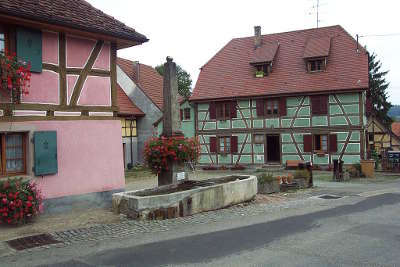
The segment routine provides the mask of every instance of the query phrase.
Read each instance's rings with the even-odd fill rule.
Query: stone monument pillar
[[[163,95],[163,130],[161,135],[168,138],[171,137],[183,136],[180,125],[180,109],[178,101],[178,85],[176,69],[176,64],[174,63],[172,58],[168,57],[166,59],[167,61],[164,65]],[[177,181],[177,174],[179,171],[179,166],[176,161],[172,160],[168,160],[168,170],[163,170],[158,176],[158,186],[176,183]]]

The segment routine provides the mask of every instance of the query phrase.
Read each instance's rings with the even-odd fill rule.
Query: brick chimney
[[[135,81],[138,85],[140,82],[140,65],[139,61],[134,61],[133,64],[133,69],[135,73]]]
[[[257,47],[261,46],[262,42],[261,35],[261,26],[254,26],[254,44],[255,48],[259,48]]]

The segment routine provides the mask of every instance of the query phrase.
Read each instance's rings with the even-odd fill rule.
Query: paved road
[[[66,248],[56,248],[37,252],[33,255],[26,254],[19,257],[13,257],[0,261],[0,265],[11,266],[35,265],[40,266],[184,266],[396,266],[400,266],[400,206],[399,181],[393,183],[353,187],[350,196],[335,200],[323,200],[313,197],[300,205],[284,207],[279,215],[266,212],[255,216],[238,217],[236,220],[211,222],[205,225],[187,225],[181,229],[152,235],[148,234],[132,239],[123,239],[92,244],[82,244]],[[348,191],[349,187],[345,190],[331,189],[337,193]]]
[[[302,266],[375,265],[390,265],[400,264],[400,221],[399,210],[400,194],[385,194],[372,197],[355,204],[342,206],[318,212],[222,231],[169,240],[121,249],[113,249],[94,254],[79,260],[68,261],[61,265],[86,264],[96,266],[102,265],[119,266],[129,265],[134,266],[150,266],[192,264],[201,264],[219,266],[224,265],[229,266],[233,265],[242,266],[253,265]],[[352,220],[357,221],[363,217],[369,217],[370,221],[359,225],[351,226],[348,216],[353,216]],[[398,223],[383,223],[381,216],[386,215],[384,220]],[[346,222],[347,226],[335,225]],[[321,229],[330,228],[328,233]]]

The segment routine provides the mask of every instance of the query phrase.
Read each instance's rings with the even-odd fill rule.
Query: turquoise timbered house
[[[315,165],[330,165],[334,159],[341,159],[346,164],[357,163],[366,156],[366,118],[365,113],[366,91],[368,87],[368,53],[340,26],[329,27],[266,35],[261,35],[259,27],[255,27],[255,37],[233,39],[209,61],[202,68],[192,96],[190,100],[194,108],[195,132],[199,139],[201,146],[200,163],[208,165],[230,165],[285,164],[289,160],[311,161]]]

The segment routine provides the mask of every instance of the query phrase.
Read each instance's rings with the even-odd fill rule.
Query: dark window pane
[[[4,52],[5,46],[5,37],[4,33],[0,33],[0,52]]]
[[[320,140],[321,136],[320,135],[316,135],[315,134],[314,139],[315,150],[321,150],[321,138]]]
[[[22,140],[23,136],[22,134],[9,134],[5,136],[6,142],[5,146],[6,164],[6,171],[9,172],[19,172],[23,171],[23,144]]]
[[[190,120],[190,108],[185,108],[184,111],[184,116],[185,120]]]

